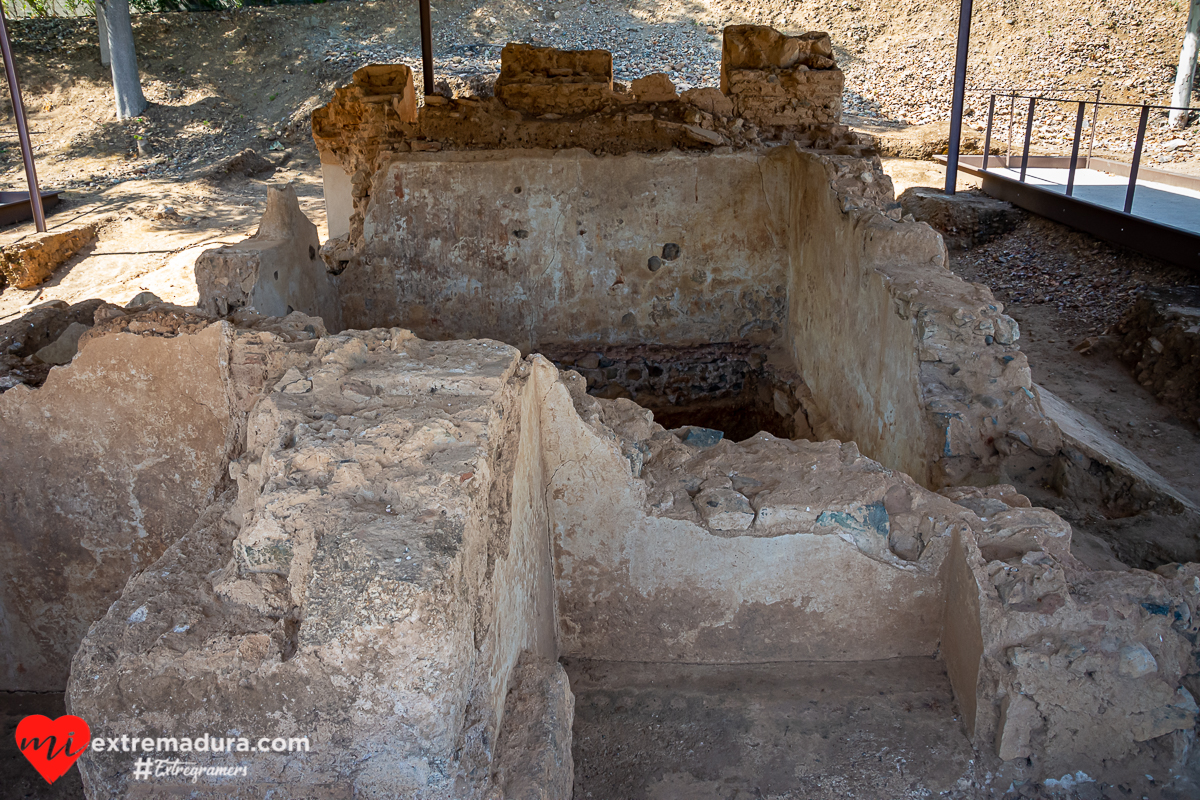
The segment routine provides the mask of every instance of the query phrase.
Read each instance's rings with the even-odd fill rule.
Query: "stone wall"
[[[337,89],[331,102],[313,112],[312,127],[326,177],[327,198],[343,196],[348,181],[351,207],[330,206],[331,231],[348,227],[347,242],[357,244],[372,191],[372,177],[383,170],[396,154],[450,150],[583,149],[602,155],[679,150],[702,152],[728,146],[736,149],[768,142],[792,142],[827,152],[861,156],[874,151],[840,122],[842,75],[834,63],[828,35],[817,33],[788,38],[764,26],[733,26],[726,29],[721,88],[698,88],[679,93],[665,73],[646,76],[627,86],[612,82],[612,57],[605,51],[565,51],[509,43],[502,52],[501,72],[493,91],[450,96],[432,94],[417,108],[410,68],[402,64],[368,66],[356,72],[351,84]]]
[[[587,395],[577,374],[561,379],[550,365],[540,360],[536,368],[545,406],[544,448],[551,477],[546,489],[555,535],[560,648],[564,656],[603,660],[700,663],[875,660],[936,653],[942,622],[941,564],[961,510],[861,456],[853,444],[792,442],[763,434],[741,443],[693,444],[651,422],[649,413],[629,401],[598,401]]]
[[[619,345],[649,342],[679,345],[739,341],[767,343],[781,336],[786,316],[786,275],[779,251],[784,235],[781,218],[772,212],[776,186],[764,183],[758,153],[738,152],[697,158],[682,154],[631,154],[601,158],[576,150],[398,155],[374,180],[361,244],[339,277],[344,319],[354,328],[401,320],[421,335],[436,338],[487,336],[530,350],[567,345]]]
[[[505,755],[503,784],[524,785],[541,778],[570,788],[570,693],[557,664],[548,530],[537,404],[517,350],[494,342],[426,343],[401,330],[382,329],[291,344],[270,333],[240,333],[234,351],[256,355],[273,389],[251,411],[243,453],[228,468],[238,485],[213,502],[197,525],[129,585],[87,637],[73,661],[68,708],[88,720],[94,733],[182,736],[207,731],[310,738],[309,753],[192,755],[204,765],[251,764],[251,780],[208,788],[189,796],[250,798],[281,790],[310,797],[482,797],[489,788],[498,738],[543,748]],[[89,797],[121,796],[134,790],[126,754],[88,753],[80,761]],[[155,781],[158,791],[198,791],[185,777]],[[526,723],[502,729],[506,704]]]
[[[170,338],[142,337],[127,333],[91,340],[70,366],[53,368],[41,389],[18,386],[0,395],[0,448],[6,465],[0,491],[0,605],[3,621],[3,690],[60,691],[65,686],[71,658],[87,630],[119,595],[129,575],[149,567],[188,530],[219,488],[239,431],[237,411],[229,393],[231,333],[226,325],[214,325],[196,333]]]
[[[791,155],[781,148],[770,161],[788,191],[786,212],[795,223],[790,226],[789,343],[799,373],[810,390],[809,423],[820,436],[856,441],[864,453],[888,466],[906,472],[928,487],[960,484],[973,475],[1003,476],[1035,462],[1045,464],[1062,443],[1056,427],[1047,420],[1033,391],[1027,360],[1017,345],[1019,329],[986,287],[961,280],[948,269],[945,245],[928,225],[899,221],[865,204],[855,208],[838,188],[838,163],[833,159]]]

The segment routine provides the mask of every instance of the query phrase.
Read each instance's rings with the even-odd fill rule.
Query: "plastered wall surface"
[[[919,490],[908,480],[892,476],[859,455],[853,445],[785,441],[766,436],[735,445],[725,441],[710,449],[690,448],[659,428],[658,439],[645,421],[630,423],[633,449],[644,446],[655,469],[644,478],[635,476],[618,440],[585,423],[573,403],[591,399],[558,380],[555,369],[541,361],[538,367],[539,391],[543,392],[549,499],[553,521],[561,649],[564,655],[605,660],[728,663],[804,660],[865,660],[933,654],[940,634],[942,602],[939,571],[946,544],[930,530],[928,544],[909,563],[887,549],[891,529],[921,523],[913,514],[911,497]],[[953,506],[933,497],[933,504],[957,513]],[[889,490],[892,498],[893,520],[885,509]],[[731,511],[704,518],[704,510]]]
[[[732,153],[697,159],[679,153],[598,158],[582,150],[420,154],[398,157],[376,176],[357,257],[339,277],[343,311],[348,324],[358,328],[400,318],[424,337],[488,336],[531,350],[560,343],[626,344],[650,341],[690,344],[732,341],[767,342],[781,335],[786,316],[785,263],[781,260],[782,220],[773,212],[756,153]]]

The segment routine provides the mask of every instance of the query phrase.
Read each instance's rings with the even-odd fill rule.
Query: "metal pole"
[[[1020,173],[1020,181],[1025,182],[1031,143],[1032,127],[1035,111],[1036,98],[1030,97],[1024,145],[1022,163]]]
[[[945,193],[952,196],[955,192],[960,150],[960,141],[961,133],[972,8],[972,0],[961,0],[960,5],[958,38],[953,90],[948,158]]]
[[[1010,108],[1007,141],[1007,148],[1005,160],[1005,168],[1011,168],[1012,138],[1015,119],[1015,90],[1010,95]]]
[[[988,116],[987,127],[985,136],[984,151],[982,164],[982,168],[985,172],[988,168],[991,140],[993,128],[993,122],[996,96],[992,93],[989,100]]]
[[[33,153],[28,131],[22,97],[10,46],[2,4],[0,4],[0,45],[17,127],[35,225],[37,232],[46,232],[46,225],[44,211],[33,158]]]
[[[1077,115],[1069,173],[1068,181],[1066,191],[1066,196],[1072,196],[1077,166],[1077,162],[1080,148],[1083,122],[1085,112],[1086,102],[1080,101],[1078,105]]]
[[[1136,142],[1131,165],[1129,181],[1124,208],[1124,213],[1131,213],[1140,161],[1150,109],[1149,105],[1143,105],[1141,112]]]
[[[1090,162],[1092,158],[1096,134],[1096,128],[1101,97],[1101,93],[1099,89],[1096,90],[1096,99],[1093,111],[1093,116],[1090,131],[1090,140],[1088,154],[1088,161],[1087,165],[1090,169]]]
[[[432,94],[434,89],[432,40],[430,0],[419,0],[420,22],[423,67],[424,91],[426,95]]]

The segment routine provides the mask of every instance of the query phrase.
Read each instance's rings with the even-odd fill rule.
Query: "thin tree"
[[[120,120],[140,115],[148,105],[141,88],[133,37],[128,0],[96,0],[99,22],[101,18],[108,34],[108,53],[113,79],[117,116]]]
[[[94,6],[96,17],[98,36],[99,40],[100,60],[102,66],[110,66],[108,35],[108,28],[105,16],[103,2],[96,2]]]
[[[1171,111],[1168,117],[1171,127],[1179,128],[1187,124],[1189,113],[1186,109],[1190,107],[1190,103],[1197,62],[1197,55],[1200,48],[1200,0],[1192,0],[1183,41],[1171,105],[1183,109]]]

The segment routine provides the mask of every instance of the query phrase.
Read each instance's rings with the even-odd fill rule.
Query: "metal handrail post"
[[[1078,108],[1069,172],[1066,194],[1068,197],[1073,195],[1074,184],[1081,141],[1082,129],[1086,105],[1085,101],[1078,102]]]
[[[1016,94],[1014,90],[1010,95],[1010,108],[1008,129],[1007,138],[1007,147],[1005,159],[1005,165],[1006,169],[1011,168],[1012,136],[1015,118],[1015,100]]]
[[[990,152],[990,145],[993,128],[993,123],[996,95],[991,93],[989,101],[987,125],[985,138],[982,168],[985,172],[988,168]]]
[[[945,183],[945,193],[950,196],[955,193],[960,152],[962,120],[965,101],[965,87],[973,0],[960,0],[959,26],[953,87],[949,145],[947,157],[947,173]]]
[[[1031,143],[1032,127],[1035,111],[1036,98],[1030,96],[1022,161],[1020,173],[1020,182],[1025,182]]]
[[[1098,88],[1096,91],[1096,99],[1093,111],[1093,116],[1090,129],[1090,137],[1087,166],[1090,168],[1090,162],[1093,156],[1093,152],[1096,134],[1096,128],[1101,97],[1101,93]]]
[[[0,4],[0,49],[8,81],[29,192],[30,202],[36,230],[43,233],[47,230],[43,205],[34,162],[32,148],[17,74],[11,50],[2,4]]]
[[[1137,136],[1130,171],[1129,181],[1124,208],[1124,213],[1131,213],[1139,167],[1150,110],[1149,104],[1142,106]]]

